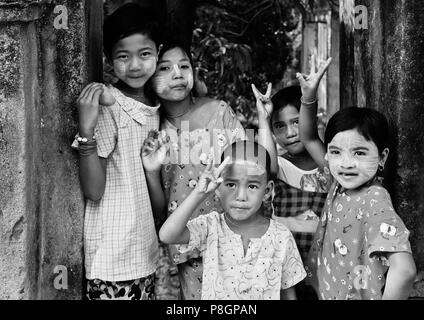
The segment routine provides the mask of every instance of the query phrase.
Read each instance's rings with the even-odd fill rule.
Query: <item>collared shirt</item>
[[[272,220],[265,234],[260,238],[252,238],[245,254],[241,236],[233,232],[225,222],[224,214],[212,212],[189,221],[187,225],[190,232],[190,239],[188,244],[179,246],[180,251],[189,251],[196,248],[202,252],[204,266],[202,286],[202,300],[226,300],[230,299],[239,300],[280,300],[280,290],[290,288],[303,279],[306,275],[302,262],[293,237],[290,232],[284,225]]]
[[[150,129],[158,129],[159,125],[158,107],[151,107],[126,96],[112,85],[110,89],[116,100],[115,104],[108,107],[100,106],[98,124],[95,131],[97,142],[97,149],[99,157],[105,158],[107,163],[106,172],[106,182],[104,194],[100,201],[87,200],[85,213],[84,234],[85,266],[87,279],[93,279],[97,278],[108,281],[123,281],[145,277],[155,272],[159,252],[158,243],[146,180],[141,159],[141,149]]]

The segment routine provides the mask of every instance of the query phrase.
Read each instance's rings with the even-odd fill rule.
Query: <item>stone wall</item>
[[[374,108],[384,113],[394,125],[395,132],[394,147],[391,151],[394,158],[393,170],[390,176],[389,185],[395,208],[411,232],[412,249],[419,274],[412,297],[424,297],[424,218],[424,172],[422,165],[424,158],[424,85],[424,23],[424,7],[421,0],[400,1],[396,0],[375,1],[371,0],[342,0],[341,11],[345,13],[342,19],[344,43],[340,55],[346,59],[352,56],[353,47],[354,61],[346,61],[340,70],[344,101],[357,102],[358,106]],[[354,29],[352,6],[364,5],[367,9],[368,29]]]
[[[82,251],[83,200],[79,185],[77,156],[70,146],[77,128],[77,114],[74,102],[92,72],[87,63],[88,57],[87,50],[92,30],[88,26],[90,14],[85,1],[64,0],[12,1],[0,1],[0,204],[0,299],[82,299]],[[66,11],[68,29],[54,27],[55,19],[65,12],[56,10],[58,5],[63,5]],[[95,0],[90,5],[103,3]],[[63,28],[65,20],[58,22]]]

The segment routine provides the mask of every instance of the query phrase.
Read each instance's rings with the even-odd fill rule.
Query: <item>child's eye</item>
[[[126,60],[128,57],[128,55],[120,54],[122,55],[118,55],[116,58],[120,60]]]
[[[184,70],[190,69],[190,66],[188,65],[181,65],[180,69],[181,68],[182,69],[186,69]]]
[[[254,185],[249,185],[249,188],[255,190],[253,189],[258,189],[258,186]]]
[[[285,126],[286,125],[279,123],[275,125],[276,130],[277,129],[281,129],[285,127]]]
[[[366,155],[365,152],[361,151],[355,151],[354,155],[357,156],[365,156]]]
[[[226,183],[226,187],[230,188],[230,189],[235,187],[235,184],[233,183]]]
[[[335,155],[339,155],[340,153],[340,151],[336,150],[332,150],[331,149],[330,154]]]
[[[151,56],[152,53],[148,51],[145,51],[140,54],[143,58],[145,58]]]
[[[294,120],[293,123],[294,125],[298,125],[299,124],[299,120]]]
[[[170,67],[168,66],[160,66],[159,69],[159,71],[166,71],[170,70]]]

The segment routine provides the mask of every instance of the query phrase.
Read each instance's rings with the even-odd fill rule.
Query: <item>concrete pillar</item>
[[[416,283],[412,297],[424,297],[424,222],[424,172],[422,168],[424,157],[424,85],[424,76],[422,72],[424,68],[424,9],[422,1],[418,0],[401,1],[397,0],[374,1],[368,0],[356,0],[355,5],[364,5],[368,12],[368,29],[357,29],[354,36],[355,60],[355,72],[356,98],[360,107],[368,106],[384,113],[394,125],[396,134],[395,147],[392,151],[395,157],[394,169],[391,174],[392,198],[397,211],[411,232],[411,240],[414,257],[419,273],[420,282]]]
[[[77,154],[69,147],[77,130],[77,115],[75,100],[91,74],[88,62],[87,44],[93,31],[88,28],[90,15],[86,6],[87,1],[20,0],[0,2],[0,239],[0,299],[82,299],[83,269],[82,236],[84,203],[79,184]],[[94,0],[98,5],[102,1]]]

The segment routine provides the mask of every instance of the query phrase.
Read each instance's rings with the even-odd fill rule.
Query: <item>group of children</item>
[[[408,238],[409,232],[393,209],[389,195],[376,177],[390,154],[386,141],[387,121],[379,112],[365,108],[340,109],[329,121],[323,142],[319,139],[316,120],[317,103],[316,94],[320,80],[328,67],[330,60],[316,72],[314,65],[309,76],[298,74],[299,86],[282,89],[271,98],[271,85],[264,95],[251,85],[257,101],[259,126],[257,142],[247,135],[231,108],[224,102],[203,97],[196,92],[190,50],[177,42],[163,41],[154,14],[133,4],[125,4],[106,19],[104,26],[104,51],[119,81],[113,85],[93,83],[84,88],[78,99],[79,131],[75,141],[80,157],[80,179],[83,192],[87,200],[84,227],[84,249],[88,299],[155,299],[155,272],[159,255],[158,240],[169,245],[169,256],[178,267],[182,299],[382,299],[406,299],[416,274]],[[273,138],[287,153],[278,156]],[[272,202],[271,210],[265,203]]]

